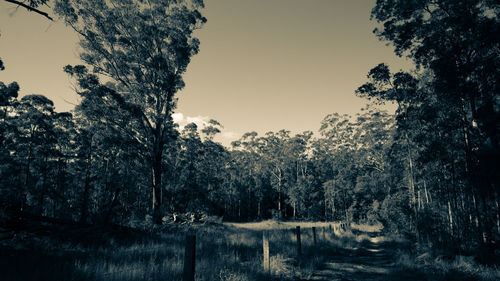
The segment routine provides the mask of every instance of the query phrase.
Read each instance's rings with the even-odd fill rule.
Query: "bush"
[[[390,195],[386,197],[382,203],[379,214],[382,222],[389,232],[393,233],[409,236],[411,231],[410,218],[411,211],[408,204],[408,195],[405,191],[401,191]]]

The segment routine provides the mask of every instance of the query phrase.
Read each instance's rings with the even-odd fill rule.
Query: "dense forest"
[[[63,68],[75,83],[81,101],[72,112],[56,112],[52,101],[43,95],[19,95],[20,85],[0,83],[0,219],[4,225],[18,225],[25,216],[87,224],[152,225],[174,220],[172,215],[191,214],[220,217],[230,221],[250,221],[270,218],[382,223],[386,229],[424,244],[461,251],[476,251],[486,261],[494,252],[500,238],[500,174],[498,162],[500,158],[500,53],[499,3],[491,0],[450,0],[430,1],[377,0],[371,17],[380,24],[374,35],[392,44],[397,55],[410,57],[417,68],[411,72],[392,72],[384,62],[367,71],[367,81],[353,93],[367,99],[368,106],[355,116],[331,113],[322,120],[318,134],[310,131],[294,134],[286,129],[261,135],[249,131],[227,148],[213,139],[224,127],[214,119],[201,128],[192,123],[180,128],[172,119],[178,97],[176,93],[185,86],[182,78],[193,55],[198,54],[200,41],[192,35],[207,20],[201,15],[202,1],[132,1],[55,1],[53,12],[80,35],[82,64]],[[383,103],[398,105],[395,114],[380,109]],[[8,69],[9,61],[4,60],[0,66]],[[47,1],[30,1],[39,6]]]

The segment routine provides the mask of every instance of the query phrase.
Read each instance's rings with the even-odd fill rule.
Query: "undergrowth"
[[[262,231],[237,228],[220,225],[171,225],[148,231],[119,227],[68,227],[39,225],[34,229],[18,231],[13,239],[0,242],[0,270],[3,280],[112,280],[128,281],[151,280],[182,280],[185,240],[186,234],[196,234],[196,280],[202,281],[217,280],[292,280],[305,272],[312,272],[324,259],[315,257],[319,244],[314,246],[311,229],[302,229],[302,244],[303,252],[300,261],[297,257],[296,234],[293,228],[269,230],[270,257],[271,267],[267,273],[262,270]],[[318,230],[318,240],[323,239],[323,244],[333,240],[333,233],[326,229],[322,231]]]

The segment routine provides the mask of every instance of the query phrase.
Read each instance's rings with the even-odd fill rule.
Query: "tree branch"
[[[18,1],[14,0],[4,0],[7,2],[15,4],[24,8],[31,12],[34,12],[39,14],[43,16],[52,21],[53,21],[53,18],[48,15],[48,13],[42,11],[36,8],[23,3],[23,2]]]

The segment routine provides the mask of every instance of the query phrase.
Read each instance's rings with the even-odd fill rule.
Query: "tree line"
[[[176,93],[185,85],[182,79],[191,57],[199,51],[199,41],[192,35],[206,20],[199,11],[203,6],[203,1],[75,1],[65,0],[55,2],[55,12],[80,35],[81,58],[85,65],[67,66],[64,70],[75,80],[81,101],[72,112],[55,112],[53,102],[41,95],[28,95],[18,98],[19,87],[15,82],[8,85],[0,83],[0,106],[2,113],[0,128],[0,193],[5,218],[21,212],[85,223],[114,223],[131,226],[139,220],[158,224],[174,213],[198,213],[221,216],[229,220],[284,219],[339,220],[359,222],[382,222],[387,229],[430,245],[470,251],[480,249],[486,257],[493,252],[500,233],[499,178],[498,162],[499,156],[499,43],[498,3],[486,0],[462,1],[409,1],[378,0],[371,16],[381,24],[374,32],[380,38],[393,44],[396,54],[411,58],[418,68],[411,72],[392,72],[383,62],[368,72],[367,81],[356,90],[356,95],[370,99],[372,104],[354,116],[332,113],[322,120],[318,136],[309,131],[296,134],[286,130],[259,135],[254,132],[247,132],[228,149],[213,140],[223,127],[213,119],[200,129],[193,123],[181,128],[171,120],[177,99]],[[376,104],[394,103],[398,106],[394,115],[378,109]]]

